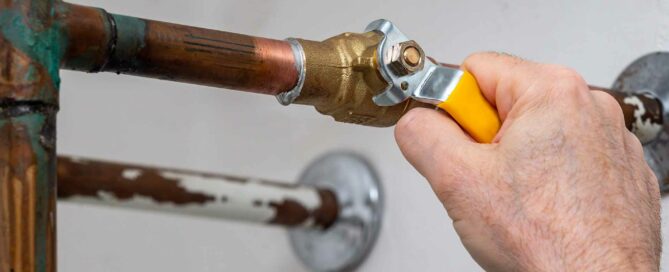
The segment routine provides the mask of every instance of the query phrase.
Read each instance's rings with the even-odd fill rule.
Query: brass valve
[[[413,107],[425,107],[440,108],[446,112],[475,140],[482,143],[491,143],[501,126],[501,121],[495,108],[484,97],[474,76],[469,72],[455,68],[441,65],[427,58],[418,43],[410,39],[388,20],[381,19],[370,23],[363,34],[345,33],[320,42],[301,40],[294,40],[293,46],[299,54],[294,54],[301,57],[296,65],[300,73],[297,88],[279,97],[279,101],[286,102],[282,97],[295,98],[293,102],[314,105],[319,112],[332,116],[338,121],[374,126],[390,126],[395,124],[403,114]]]
[[[321,42],[299,39],[299,43],[303,48],[305,73],[304,84],[299,95],[294,102],[298,104],[313,105],[320,113],[332,116],[337,121],[370,126],[383,127],[392,126],[410,109],[416,107],[425,107],[434,108],[434,106],[413,100],[408,100],[394,106],[379,106],[374,103],[372,98],[386,89],[389,85],[379,72],[377,58],[377,48],[384,35],[376,32],[344,33],[333,37]]]

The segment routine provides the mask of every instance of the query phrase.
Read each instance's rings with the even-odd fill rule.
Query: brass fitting
[[[388,85],[379,72],[377,61],[377,49],[383,35],[375,32],[366,33],[344,33],[321,42],[305,40],[299,40],[305,54],[305,75],[304,86],[294,103],[312,105],[321,113],[332,116],[337,121],[377,127],[385,127],[394,125],[409,109],[416,107],[435,107],[430,105],[411,100],[389,107],[378,106],[372,101],[373,96],[382,92]]]

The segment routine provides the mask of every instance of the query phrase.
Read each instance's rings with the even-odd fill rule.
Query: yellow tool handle
[[[460,80],[446,101],[438,104],[438,107],[443,109],[450,114],[453,119],[470,135],[478,142],[483,143],[491,143],[502,125],[498,114],[496,110],[485,98],[481,92],[475,78],[471,73],[464,71]]]

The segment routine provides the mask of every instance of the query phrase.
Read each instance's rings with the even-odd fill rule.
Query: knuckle
[[[607,93],[600,91],[591,91],[592,95],[594,98],[594,104],[596,112],[614,124],[616,128],[621,129],[627,130],[625,123],[625,118],[621,107],[617,100],[612,96]]]
[[[601,103],[603,108],[606,113],[612,116],[620,117],[621,119],[624,118],[621,107],[617,100],[612,96],[608,94],[601,92],[599,92],[600,102]]]
[[[481,52],[476,52],[468,55],[465,59],[465,63],[470,61],[475,60],[478,58],[480,58],[487,55],[489,53]]]
[[[573,69],[564,66],[549,64],[543,66],[544,80],[543,84],[546,84],[544,89],[548,90],[548,95],[567,101],[571,101],[573,103],[582,104],[587,98],[588,91],[589,89],[587,84],[581,75]]]
[[[567,89],[574,90],[581,90],[587,88],[587,84],[582,76],[578,72],[571,68],[555,65],[557,66],[552,67],[553,80],[556,80]]]
[[[490,57],[491,53],[485,52],[476,52],[478,53],[473,53],[467,56],[463,62],[463,66],[467,67],[472,65],[476,65],[478,63],[485,62],[486,59]]]
[[[511,54],[499,52],[489,51],[487,52],[479,52],[473,53],[467,56],[463,62],[465,65],[475,63],[493,60],[500,61],[505,61],[518,64],[519,63],[527,62],[525,60],[517,56]]]

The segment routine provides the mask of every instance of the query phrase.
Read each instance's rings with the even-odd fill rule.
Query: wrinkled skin
[[[451,119],[443,112],[426,109],[414,109],[402,118],[396,127],[395,134],[398,144],[408,161],[426,178],[446,209],[463,244],[478,263],[487,271],[658,271],[661,247],[660,230],[660,195],[656,178],[644,160],[641,144],[625,127],[621,108],[611,95],[598,91],[591,91],[578,73],[564,67],[535,63],[498,53],[481,53],[470,56],[462,66],[475,75],[486,98],[497,108],[504,124],[492,144],[477,144]]]

